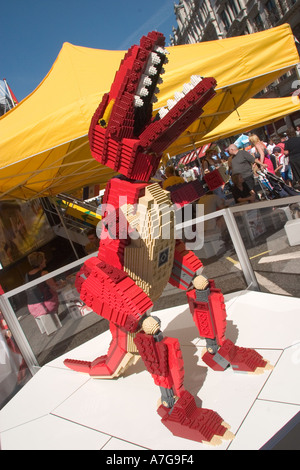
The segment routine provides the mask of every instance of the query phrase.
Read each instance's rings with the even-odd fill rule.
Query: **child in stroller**
[[[275,199],[287,197],[289,196],[300,195],[300,191],[297,190],[285,183],[285,181],[280,177],[273,174],[269,172],[265,169],[261,169],[257,166],[255,169],[255,175],[257,176],[257,180],[260,187],[265,198],[270,200]]]

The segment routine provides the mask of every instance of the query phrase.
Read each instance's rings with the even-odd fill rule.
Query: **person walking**
[[[254,134],[252,134],[249,138],[249,140],[254,149],[255,149],[254,154],[255,157],[260,160],[260,164],[262,164],[266,165],[266,167],[267,171],[273,174],[275,174],[275,172],[274,167],[267,149],[264,143],[260,140],[258,136]]]
[[[287,140],[287,134],[285,133],[281,134],[280,133],[279,139],[276,143],[275,141],[277,147],[280,147],[282,152],[283,152],[285,148],[285,144]]]
[[[288,135],[288,139],[285,143],[284,154],[288,156],[293,176],[293,184],[300,185],[300,139],[296,135],[295,129],[288,129],[287,133]]]
[[[238,149],[238,148],[234,143],[228,146],[228,151],[230,155],[228,162],[231,175],[241,174],[243,178],[250,190],[254,190],[255,182],[252,166],[255,163],[261,164],[260,160],[253,155],[246,151],[242,149]],[[261,165],[264,167],[266,165]]]

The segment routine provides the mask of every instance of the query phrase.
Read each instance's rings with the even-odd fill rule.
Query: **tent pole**
[[[8,94],[12,104],[12,107],[15,107],[16,106],[13,99],[9,88],[7,83],[6,79],[3,79],[4,84],[5,83]]]
[[[79,257],[76,250],[74,245],[71,239],[70,238],[67,228],[61,215],[58,207],[57,204],[56,200],[54,200],[54,203],[56,211],[58,215],[66,233],[68,239],[71,245],[75,255],[78,260],[79,258]]]
[[[199,169],[201,169],[202,166],[201,163],[199,156],[199,154],[198,150],[195,145],[194,141],[192,142],[194,150],[196,153],[196,157],[199,165]]]

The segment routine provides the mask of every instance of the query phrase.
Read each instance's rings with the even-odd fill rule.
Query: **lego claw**
[[[266,371],[270,371],[274,369],[274,366],[270,364],[270,362],[264,359],[265,365],[264,367],[257,367],[255,371],[253,372],[247,372],[251,375],[260,375],[264,373]]]
[[[233,440],[235,436],[234,433],[231,432],[230,429],[231,428],[229,424],[223,421],[222,423],[222,427],[223,426],[227,429],[222,437],[223,440],[227,440],[228,441]]]
[[[234,439],[234,434],[229,431],[226,431],[224,435],[222,437],[215,435],[214,435],[210,441],[203,441],[203,445],[204,444],[216,447],[217,446],[221,445],[223,441],[230,441]]]

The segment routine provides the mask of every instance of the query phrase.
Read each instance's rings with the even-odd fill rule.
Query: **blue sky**
[[[172,26],[177,26],[174,10],[174,3],[178,4],[178,0],[104,0],[11,0],[7,2],[1,1],[0,14],[1,18],[0,33],[1,46],[0,59],[0,79],[5,78],[19,101],[23,99],[35,89],[49,71],[59,52],[64,42],[69,42],[76,45],[93,48],[115,50],[124,50],[137,43],[142,35],[154,30],[162,32],[166,37],[166,44],[169,45],[169,37],[172,32]]]

